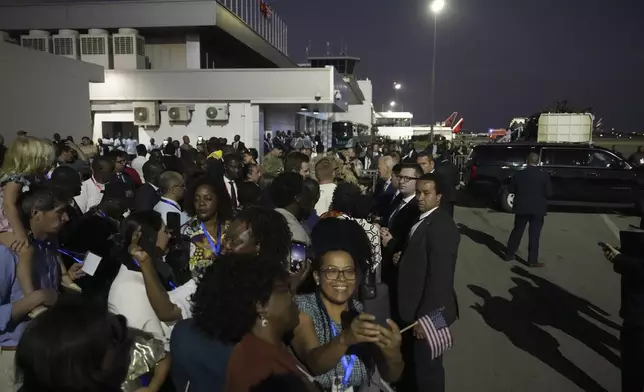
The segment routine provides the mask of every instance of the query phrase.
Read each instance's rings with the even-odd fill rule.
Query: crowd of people
[[[446,382],[441,353],[435,354],[435,337],[421,320],[432,315],[434,329],[446,330],[459,316],[453,282],[460,236],[453,219],[458,172],[448,158],[449,149],[438,150],[439,143],[417,152],[411,142],[401,147],[395,143],[350,144],[342,150],[324,149],[318,137],[280,132],[273,138],[266,136],[263,163],[258,162],[257,150],[247,149],[241,138],[199,140],[194,148],[189,138],[141,146],[134,137],[105,136],[95,144],[87,137],[77,146],[72,138],[47,140],[20,134],[4,153],[0,176],[0,389],[27,392],[64,391],[391,391],[444,391]],[[362,174],[368,169],[377,170],[379,179],[374,189]]]

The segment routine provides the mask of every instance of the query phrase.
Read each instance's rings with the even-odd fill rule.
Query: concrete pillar
[[[194,33],[186,34],[186,63],[187,69],[200,69],[201,63],[200,37],[199,34]]]

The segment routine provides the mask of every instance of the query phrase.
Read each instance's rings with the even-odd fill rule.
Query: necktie
[[[392,224],[393,222],[395,217],[405,205],[404,201],[401,201],[396,208],[392,213],[389,218],[388,222],[388,226],[391,230]]]
[[[125,179],[122,173],[118,173],[118,177],[121,182],[125,183]]]
[[[234,184],[234,181],[229,181],[231,191],[230,192],[231,200],[233,209],[238,207],[237,198],[236,192]]]

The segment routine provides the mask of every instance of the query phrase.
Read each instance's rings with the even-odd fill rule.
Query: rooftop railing
[[[216,0],[236,15],[252,29],[282,53],[288,56],[288,31],[286,23],[279,17],[265,1],[259,0]]]

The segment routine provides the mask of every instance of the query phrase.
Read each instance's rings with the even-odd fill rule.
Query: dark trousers
[[[430,357],[430,351],[427,341],[416,339],[413,335],[413,331],[403,334],[403,340],[401,349],[405,363],[403,374],[401,380],[396,385],[396,390],[404,392],[445,392],[445,374],[442,357],[432,360]]]
[[[414,361],[416,377],[416,391],[421,392],[445,392],[445,371],[443,365],[443,358],[439,357],[432,360],[430,357],[430,350],[427,341],[423,340],[416,340],[414,343]]]
[[[622,378],[622,392],[640,392],[644,391],[644,372],[641,365],[644,364],[644,326],[632,325],[625,321],[620,333],[621,353],[622,364],[621,368]]]
[[[542,216],[518,214],[520,215],[515,215],[514,226],[507,243],[507,257],[513,257],[515,254],[521,242],[522,237],[526,227],[529,223],[529,228],[528,232],[529,238],[529,248],[528,263],[533,264],[538,263],[539,247],[540,236],[544,221],[544,217]]]

